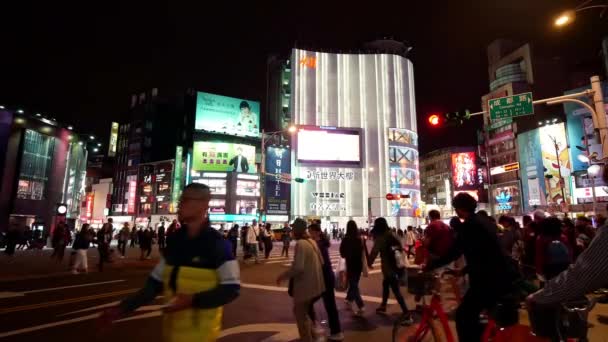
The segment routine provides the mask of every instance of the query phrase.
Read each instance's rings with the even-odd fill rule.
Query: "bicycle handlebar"
[[[587,313],[591,311],[597,303],[598,299],[597,297],[592,297],[591,299],[585,300],[573,301],[562,303],[562,308],[570,313]]]

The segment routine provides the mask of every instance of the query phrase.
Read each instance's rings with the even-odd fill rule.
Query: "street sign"
[[[525,93],[489,100],[488,105],[491,120],[497,120],[534,114],[532,92]]]
[[[487,131],[488,130],[492,130],[497,129],[504,126],[511,124],[513,121],[513,119],[511,118],[507,118],[505,119],[497,120],[491,123],[491,125],[486,126]]]

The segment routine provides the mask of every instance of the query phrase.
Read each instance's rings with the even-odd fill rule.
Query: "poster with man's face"
[[[231,135],[254,137],[259,137],[260,129],[259,125],[260,117],[260,103],[256,101],[247,100],[223,96],[201,92],[197,92],[197,99],[195,116],[195,129]]]
[[[192,169],[196,171],[238,172],[241,173],[257,173],[255,162],[255,146],[230,143],[198,141],[193,144],[193,162]]]

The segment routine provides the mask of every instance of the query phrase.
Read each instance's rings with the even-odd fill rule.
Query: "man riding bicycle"
[[[475,213],[477,202],[470,194],[460,193],[454,197],[452,204],[459,218],[464,221],[458,228],[456,239],[448,253],[427,265],[426,270],[431,270],[449,263],[464,255],[467,264],[466,269],[469,276],[469,288],[456,312],[456,324],[458,335],[460,341],[479,341],[483,332],[483,328],[479,321],[479,316],[482,311],[492,309],[502,297],[511,292],[513,288],[512,284],[517,278],[517,272],[509,262],[502,252],[496,235],[491,233],[493,231],[491,222],[478,217]]]

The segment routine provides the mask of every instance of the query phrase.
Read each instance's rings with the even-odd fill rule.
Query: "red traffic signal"
[[[440,116],[436,114],[433,114],[429,116],[428,119],[429,124],[434,127],[439,126],[441,122],[441,120]]]
[[[402,197],[401,196],[400,194],[395,194],[389,193],[385,195],[386,199],[390,201],[391,200],[398,200]]]

